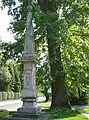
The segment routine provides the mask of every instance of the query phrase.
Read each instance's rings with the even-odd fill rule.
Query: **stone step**
[[[12,117],[25,118],[38,118],[40,116],[37,114],[31,114],[23,112],[24,113],[20,112],[22,113],[18,112],[17,113],[13,113],[12,116]]]
[[[28,116],[22,117],[17,114],[11,116],[7,116],[7,117],[0,119],[0,120],[50,120],[50,118],[49,115],[47,113],[43,112],[38,117],[33,117],[31,118],[31,116],[29,117]],[[17,117],[16,115],[18,115]],[[19,117],[18,117],[19,116]]]
[[[28,118],[23,118],[11,117],[7,117],[0,119],[1,120],[32,120]]]

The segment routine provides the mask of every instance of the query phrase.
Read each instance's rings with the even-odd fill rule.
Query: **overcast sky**
[[[14,41],[13,34],[9,31],[7,31],[7,29],[9,26],[10,18],[11,20],[10,16],[7,15],[7,9],[4,9],[3,12],[0,8],[0,39],[5,42],[13,41],[12,42]],[[1,5],[1,0],[0,1],[0,7]]]

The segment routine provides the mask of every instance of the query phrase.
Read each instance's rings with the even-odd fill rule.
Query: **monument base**
[[[39,116],[34,116],[36,117],[32,116],[33,117],[30,116],[29,118],[29,114],[24,113],[20,113],[18,112],[16,113],[15,113],[11,116],[6,117],[2,119],[0,119],[1,120],[50,120],[50,115],[44,112],[41,112]]]
[[[17,112],[21,114],[26,114],[30,116],[30,115],[33,116],[39,116],[39,115],[41,111],[41,109],[37,107],[24,108],[22,107],[23,108],[18,108]]]
[[[17,112],[13,114],[12,115],[13,119],[14,117],[27,119],[28,118],[39,118],[39,116],[40,114],[29,113],[25,112]]]
[[[41,109],[37,107],[27,108],[26,108],[20,107],[22,108],[18,108],[17,112],[13,113],[12,116],[9,117],[9,116],[2,119],[3,120],[31,120],[35,119],[36,120],[40,118],[41,116]]]
[[[30,115],[35,115],[33,116],[37,115],[36,116],[40,114],[41,110],[41,109],[36,106],[36,97],[24,97],[26,98],[22,98],[23,103],[22,107],[17,109],[17,112],[22,113],[26,113]]]

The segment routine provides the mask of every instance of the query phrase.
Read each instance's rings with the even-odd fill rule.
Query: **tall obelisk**
[[[27,10],[28,9],[27,15],[26,28],[25,42],[24,45],[25,43],[24,48],[24,52],[21,60],[24,64],[24,80],[22,92],[22,98],[23,104],[22,108],[17,109],[21,112],[27,113],[31,114],[36,115],[38,114],[38,110],[36,106],[36,86],[35,75],[36,71],[35,62],[35,57],[34,42],[34,35],[32,21],[32,0],[29,0],[28,6]]]

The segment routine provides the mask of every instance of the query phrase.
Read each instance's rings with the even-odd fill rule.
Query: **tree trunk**
[[[79,99],[81,96],[81,94],[79,86],[78,88],[78,93]]]
[[[53,30],[47,29],[48,43],[48,45],[49,59],[51,71],[51,75],[53,80],[51,85],[52,89],[52,101],[51,106],[52,108],[59,107],[66,108],[70,108],[70,104],[68,102],[66,94],[65,81],[65,75],[63,69],[61,58],[61,56],[60,45],[58,45],[56,40],[53,39],[51,31]]]
[[[38,2],[42,11],[46,14],[46,13],[50,15],[46,16],[50,18],[47,18],[48,21],[47,22],[46,29],[47,27],[47,35],[48,45],[49,59],[51,71],[51,75],[53,80],[51,85],[52,87],[52,102],[51,107],[55,108],[56,107],[63,107],[70,108],[70,106],[67,99],[66,95],[65,80],[65,75],[63,69],[61,58],[60,44],[58,42],[59,36],[57,32],[59,32],[57,24],[55,24],[58,19],[59,15],[57,13],[57,5],[55,0],[50,0],[52,1],[46,0],[38,0]]]

